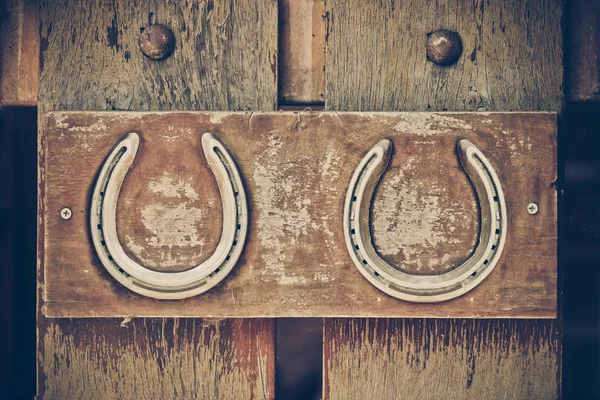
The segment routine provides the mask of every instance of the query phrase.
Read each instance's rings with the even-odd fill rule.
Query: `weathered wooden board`
[[[39,1],[41,35],[39,111],[62,110],[231,110],[237,109],[274,110],[277,100],[277,4],[275,0],[186,2],[180,1],[147,0],[143,2],[90,0],[46,1]],[[246,321],[227,320],[221,321],[162,319],[135,319],[122,327],[117,319],[47,319],[42,313],[44,272],[44,203],[40,200],[38,262],[39,301],[38,326],[38,398],[155,398],[159,399],[187,397],[233,399],[245,398],[274,399],[275,325],[273,321],[254,319]],[[176,38],[175,52],[168,59],[156,62],[143,57],[138,48],[137,35],[147,25],[151,13],[155,22],[171,26]],[[197,346],[199,336],[221,345],[207,348],[206,356]],[[166,338],[177,336],[177,346],[169,347]],[[107,367],[104,359],[114,360],[116,367]],[[153,389],[135,396],[147,387]]]
[[[323,103],[325,99],[325,45],[326,25],[325,0],[280,0],[279,5],[279,56],[280,60],[279,69],[279,98],[281,104],[306,104]]]
[[[551,113],[452,113],[57,113],[45,114],[43,187],[45,210],[45,254],[44,311],[50,317],[127,316],[400,316],[531,317],[552,318],[556,316],[556,169],[556,115]],[[455,148],[458,138],[470,139],[487,155],[502,180],[508,208],[508,240],[499,265],[483,283],[462,297],[442,303],[416,304],[389,297],[368,283],[355,268],[347,252],[342,229],[342,209],[350,177],[366,152],[383,137],[394,141],[395,155],[377,190],[373,206],[372,227],[376,248],[387,261],[408,273],[433,275],[455,267],[469,256],[478,238],[478,209],[474,192],[457,159]],[[119,238],[128,252],[143,264],[160,271],[179,271],[200,263],[215,250],[221,231],[221,207],[217,187],[199,149],[201,133],[214,132],[234,155],[246,185],[250,214],[250,230],[241,261],[223,282],[203,295],[179,301],[162,301],[136,295],[113,280],[96,258],[89,236],[88,217],[91,188],[99,168],[112,146],[127,132],[137,132],[143,138],[140,151],[122,189],[118,207]],[[528,215],[527,205],[534,200],[540,207],[538,215]],[[64,221],[59,214],[63,206],[73,210],[73,218]]]
[[[552,355],[559,351],[560,335],[556,321],[540,321],[535,325],[522,320],[357,319],[328,319],[324,329],[324,399],[357,399],[373,398],[390,400],[399,398],[414,399],[548,399],[557,398],[560,390],[560,365]]]
[[[327,5],[328,24],[327,41],[326,105],[331,110],[391,111],[396,110],[414,111],[447,110],[527,111],[544,110],[561,112],[563,103],[563,75],[562,40],[563,0],[460,1],[344,1],[328,0]],[[521,320],[470,321],[421,319],[389,320],[324,319],[324,398],[363,399],[365,392],[356,385],[369,371],[368,397],[390,399],[401,397],[408,384],[406,398],[437,399],[441,397],[449,399],[482,398],[480,387],[498,388],[505,382],[515,383],[506,392],[496,391],[488,397],[524,399],[560,399],[562,372],[561,321]],[[427,33],[441,28],[456,30],[463,38],[464,50],[457,64],[449,67],[439,67],[426,60],[424,45]],[[486,365],[475,362],[475,369],[470,368],[473,360],[464,357],[478,337],[484,338],[473,354],[491,361]],[[408,350],[394,351],[389,342],[401,334],[401,349],[414,349],[407,358]],[[402,327],[402,332],[395,330],[389,335],[382,334],[385,328],[395,324]],[[419,354],[434,358],[440,362],[414,362]],[[462,339],[446,341],[454,331]],[[463,379],[454,379],[457,370],[463,372]],[[468,375],[475,383],[468,388]]]
[[[569,101],[591,101],[595,102],[600,101],[600,21],[600,2],[585,0],[571,0],[566,3],[567,30],[565,50],[566,82],[566,94]]]
[[[38,398],[58,399],[69,398],[90,398],[117,399],[121,398],[158,399],[192,398],[197,399],[274,399],[274,361],[273,320],[248,320],[141,319],[123,320],[109,319],[100,324],[95,319],[78,319],[66,324],[51,324],[41,339],[46,350],[39,355],[39,362],[44,372],[44,385],[39,389]]]
[[[40,52],[39,18],[38,0],[7,0],[0,3],[0,105],[8,105],[29,106],[37,104],[39,60]]]
[[[328,27],[327,42],[326,105],[329,110],[352,111],[473,111],[477,110],[498,111],[557,111],[561,108],[563,96],[562,39],[561,21],[562,15],[562,0],[448,1],[405,0],[400,2],[367,0],[327,0]],[[463,41],[463,52],[457,63],[448,67],[440,67],[427,60],[425,49],[427,34],[441,28],[458,32]]]

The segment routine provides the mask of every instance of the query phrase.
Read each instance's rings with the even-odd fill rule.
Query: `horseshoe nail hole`
[[[219,273],[220,269],[221,268],[217,268],[214,272],[214,274],[215,274]]]
[[[498,202],[496,201],[500,200],[498,198],[498,196],[495,196],[493,197],[494,201]]]
[[[102,246],[106,246],[105,240],[104,242],[103,240],[100,242]]]
[[[104,196],[105,192],[100,192],[100,195],[103,196]]]
[[[473,272],[471,275],[472,277],[476,276],[477,272]]]
[[[234,240],[233,242],[233,246],[237,245],[238,241],[237,243],[237,240]]]
[[[356,250],[359,250],[359,247],[360,246],[356,245],[354,246]]]
[[[352,201],[356,201],[357,199],[356,195],[355,197],[354,195],[352,198]]]
[[[111,261],[113,261],[113,257],[110,255],[108,255],[108,259]]]
[[[100,223],[99,225],[98,223],[97,228],[101,230],[102,229],[102,225]]]
[[[379,277],[379,274],[376,272],[374,272],[374,275],[377,277]]]
[[[236,191],[235,193],[234,191],[234,196],[236,196],[237,197],[239,193]]]
[[[355,229],[351,229],[351,233],[354,234],[355,234]]]
[[[500,234],[500,229],[496,229],[495,232],[496,234]]]
[[[484,260],[483,264],[485,265],[488,264],[489,261],[487,260],[488,259]]]
[[[496,249],[496,245],[492,245],[491,249],[494,250]]]
[[[225,259],[227,262],[230,258],[229,254],[228,257],[227,255]]]
[[[124,270],[121,268],[119,268],[119,273],[124,274]]]
[[[362,260],[363,264],[366,264],[364,265],[368,264],[367,260],[363,260],[363,262]]]
[[[241,229],[241,225],[239,224],[238,223],[236,228],[239,229],[237,230]]]

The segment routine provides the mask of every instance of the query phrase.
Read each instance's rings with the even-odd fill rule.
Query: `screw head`
[[[527,209],[527,210],[530,215],[534,215],[538,213],[539,209],[538,205],[537,204],[532,202],[533,203],[528,204]]]
[[[72,216],[72,212],[70,208],[66,207],[62,209],[60,213],[61,217],[65,220],[69,220]]]
[[[156,24],[148,26],[140,35],[139,40],[139,45],[141,50],[144,55],[152,59],[157,60],[163,59],[169,56],[172,52],[175,46],[175,38],[171,29],[163,25]]]
[[[462,53],[462,41],[458,33],[450,31],[445,29],[441,29],[428,34],[426,45],[426,51],[428,59],[439,65],[449,65],[455,63]]]

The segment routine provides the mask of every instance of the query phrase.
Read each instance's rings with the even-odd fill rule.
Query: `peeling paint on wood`
[[[220,316],[383,316],[554,317],[556,313],[556,192],[552,185],[556,178],[556,115],[549,113],[481,114],[333,113],[232,113],[228,115],[209,113],[145,113],[133,118],[129,113],[47,113],[45,117],[47,152],[45,201],[50,211],[69,204],[75,215],[67,222],[48,211],[46,232],[45,313],[50,316]],[[216,134],[235,156],[247,190],[250,213],[250,234],[239,263],[223,282],[203,295],[171,303],[137,296],[111,279],[98,263],[86,234],[88,195],[97,170],[114,143],[125,133],[138,132],[143,143],[123,186],[118,205],[118,232],[129,253],[159,270],[186,270],[209,256],[220,238],[222,219],[218,189],[197,144],[204,131]],[[496,169],[505,188],[509,222],[508,242],[496,270],[468,295],[448,302],[416,305],[388,297],[364,279],[353,266],[344,241],[342,222],[343,202],[352,173],[365,153],[381,138],[393,140],[395,152],[374,199],[372,223],[375,245],[389,264],[414,274],[435,274],[455,268],[471,254],[478,238],[478,210],[474,191],[458,161],[455,148],[458,138],[469,139],[485,152]],[[404,131],[397,126],[417,119],[428,130],[440,129],[423,136],[412,124]],[[542,211],[534,219],[525,208],[535,198]],[[527,132],[536,144],[529,147],[517,132]],[[177,141],[165,137],[165,131],[177,136]],[[102,127],[101,131],[88,131],[87,126]],[[80,172],[66,179],[71,170]]]

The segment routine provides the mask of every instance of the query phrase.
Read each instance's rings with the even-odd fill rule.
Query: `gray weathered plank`
[[[562,0],[508,1],[430,1],[414,0],[398,2],[369,0],[327,1],[328,26],[327,35],[327,94],[326,105],[329,110],[402,111],[473,111],[481,109],[492,111],[530,110],[560,111],[562,103],[562,37],[561,32]],[[425,45],[427,34],[442,27],[459,33],[463,42],[463,53],[457,63],[448,67],[437,66],[426,58]]]
[[[273,110],[277,101],[277,9],[275,0],[263,0],[235,2],[217,1],[199,2],[167,1],[123,2],[70,0],[66,1],[40,1],[41,39],[40,112],[52,110],[159,110],[238,109]],[[38,392],[40,398],[274,398],[274,322],[269,320],[218,321],[159,319],[135,319],[121,327],[121,321],[112,319],[48,320],[38,312]],[[147,26],[151,12],[157,22],[173,28],[177,43],[174,54],[166,60],[157,62],[144,58],[138,48],[137,39],[141,27]],[[44,202],[39,201],[38,272],[40,303],[44,271]],[[40,166],[44,161],[45,153],[39,153]]]
[[[536,110],[561,111],[563,102],[562,39],[562,0],[508,1],[440,1],[428,2],[416,0],[402,2],[353,0],[346,2],[333,0],[327,2],[328,23],[326,107],[331,110],[450,110],[527,111]],[[339,319],[324,321],[324,399],[396,398],[400,397],[428,399],[442,398],[455,399],[492,397],[549,399],[561,397],[561,321],[504,320],[471,322],[463,320],[377,320]],[[463,38],[464,52],[456,65],[440,67],[426,60],[424,45],[427,33],[441,28],[458,31]]]
[[[141,3],[130,1],[115,2],[71,0],[63,2],[41,1],[42,39],[39,99],[44,111],[49,110],[271,110],[277,106],[277,5],[276,0],[210,1],[145,1]],[[170,27],[175,35],[176,43],[174,53],[165,60],[155,61],[146,58],[139,49],[138,40],[140,29],[148,26],[151,13],[154,22]]]
[[[560,364],[555,356],[560,353],[560,323],[553,321],[491,320],[379,319],[326,319],[324,330],[324,399],[358,399],[375,398],[383,400],[405,399],[550,399],[560,397]]]

